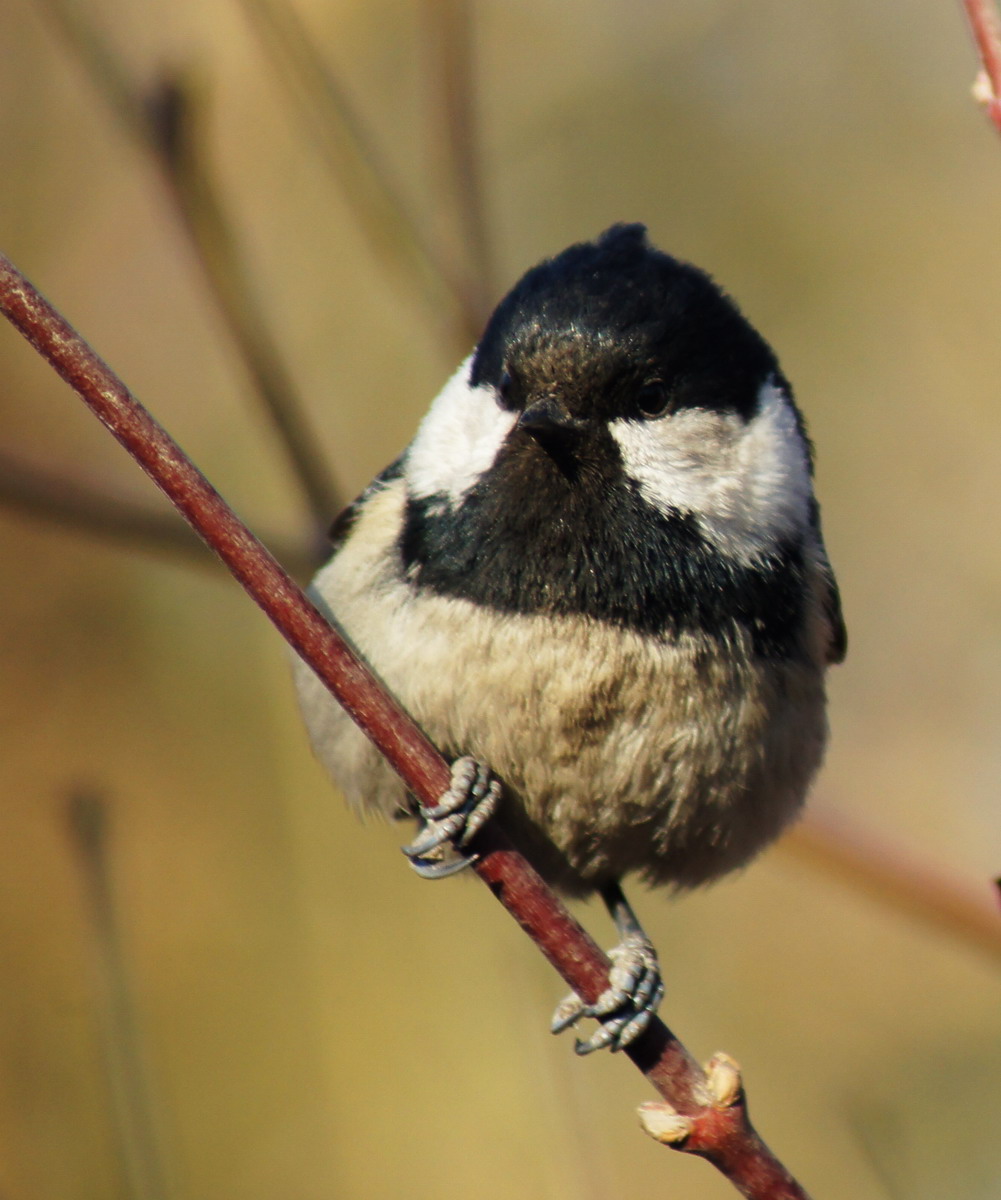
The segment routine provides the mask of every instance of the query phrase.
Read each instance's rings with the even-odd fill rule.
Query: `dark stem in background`
[[[419,799],[433,804],[449,784],[450,769],[419,728],[377,682],[341,635],[334,629],[111,370],[9,262],[0,255],[0,310],[73,388],[208,543],[301,657],[309,664]],[[736,1089],[727,1104],[712,1103],[704,1073],[665,1025],[655,1018],[645,1035],[625,1052],[677,1113],[689,1119],[686,1135],[674,1143],[681,1149],[707,1158],[750,1200],[805,1200],[806,1195],[759,1138],[748,1121],[742,1090]],[[477,840],[482,857],[474,868],[570,985],[591,1003],[607,985],[608,959],[496,826],[486,828]]]
[[[425,297],[425,311],[449,314],[450,338],[459,354],[465,355],[483,332],[477,279],[457,263],[446,247],[426,228],[349,98],[348,92],[331,65],[326,61],[293,6],[271,0],[240,0],[242,8],[256,31],[279,80],[298,111],[322,158],[346,196],[359,228],[382,263],[412,291],[416,283]]]
[[[489,317],[494,291],[494,273],[481,168],[481,139],[478,135],[476,117],[477,90],[474,83],[476,68],[475,39],[469,0],[423,0],[422,9],[430,53],[426,74],[434,99],[432,115],[433,141],[440,142],[439,155],[446,173],[451,202],[469,263],[469,276],[474,286],[471,301],[470,323],[481,331]]]
[[[256,300],[228,214],[208,170],[202,146],[204,140],[190,83],[178,77],[164,76],[150,95],[142,92],[129,77],[111,44],[86,16],[83,6],[60,0],[45,0],[44,8],[54,20],[118,119],[159,166],[167,193],[193,245],[210,288],[260,400],[291,465],[293,478],[305,495],[314,528],[317,565],[324,554],[324,532],[343,501],[319,450],[319,441],[305,417],[303,402],[275,338]]]
[[[102,1044],[127,1195],[133,1200],[166,1200],[168,1193],[151,1089],[148,1082],[137,1017],[123,951],[109,864],[109,822],[107,805],[96,793],[81,790],[70,797],[67,812],[69,834],[81,868],[97,959],[97,976],[105,1002],[97,1007],[103,1023]]]
[[[73,481],[29,465],[0,450],[0,504],[15,511],[42,518],[61,528],[108,540],[145,553],[158,554],[198,566],[215,566],[215,560],[189,526],[179,522],[171,511],[159,511],[81,481]],[[312,548],[288,538],[269,537],[265,539],[279,560],[294,577],[306,579],[315,568],[315,555]]]

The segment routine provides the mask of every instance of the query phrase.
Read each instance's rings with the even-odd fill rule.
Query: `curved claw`
[[[614,1053],[629,1045],[644,1032],[661,1002],[665,991],[653,947],[645,937],[631,933],[610,954],[613,964],[609,977],[609,985],[593,1004],[586,1004],[573,992],[557,1005],[551,1025],[552,1033],[560,1033],[584,1017],[598,1019],[601,1027],[588,1039],[577,1039],[574,1052],[583,1056],[608,1046]]]
[[[473,865],[479,858],[479,854],[467,855],[447,860],[430,860],[417,857],[413,857],[408,854],[411,867],[420,877],[427,879],[439,879],[457,874]],[[409,848],[403,847],[403,852],[407,853]]]
[[[559,1003],[554,1011],[550,1027],[552,1034],[559,1034],[577,1022],[584,1014],[584,1005],[577,993],[571,993]]]
[[[581,1057],[585,1056],[595,1051],[609,1047],[616,1050],[619,1033],[625,1022],[622,1018],[602,1024],[592,1037],[586,1040],[582,1039],[576,1039],[574,1047],[574,1053]]]
[[[450,787],[433,807],[420,806],[419,814],[424,826],[413,841],[402,848],[415,871],[424,878],[437,879],[458,873],[477,861],[478,855],[466,855],[461,851],[493,815],[500,798],[500,784],[486,766],[469,757],[463,757],[453,762]],[[450,845],[455,853],[444,858],[443,849]]]
[[[461,815],[455,814],[437,820],[431,820],[412,842],[401,848],[403,853],[412,859],[425,855],[431,850],[451,840],[456,833],[462,830],[465,822]]]

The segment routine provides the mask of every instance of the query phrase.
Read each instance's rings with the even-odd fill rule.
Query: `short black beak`
[[[535,401],[527,406],[518,418],[517,427],[525,431],[547,450],[569,450],[580,438],[586,423],[581,419],[573,416],[554,398],[547,396]]]

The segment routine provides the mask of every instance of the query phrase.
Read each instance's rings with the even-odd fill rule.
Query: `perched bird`
[[[436,808],[424,811],[307,667],[296,669],[301,705],[315,750],[354,807],[416,817],[423,830],[405,851],[422,875],[444,875],[469,861],[466,848],[485,819],[497,819],[545,879],[572,897],[600,891],[620,932],[609,989],[594,1006],[569,996],[557,1010],[554,1031],[593,1015],[602,1025],[577,1051],[622,1047],[643,1030],[664,993],[655,955],[620,887],[624,875],[687,890],[746,864],[796,816],[827,742],[824,668],[843,659],[846,643],[837,586],[825,552],[812,484],[812,447],[774,352],[708,275],[651,247],[643,225],[619,225],[530,269],[496,308],[478,345],[437,397],[408,449],[370,485],[334,526],[335,553],[313,582],[313,594],[446,756],[457,756],[452,787]]]

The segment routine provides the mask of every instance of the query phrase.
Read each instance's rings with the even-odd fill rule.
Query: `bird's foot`
[[[424,878],[438,879],[457,873],[475,862],[478,855],[465,853],[465,848],[479,830],[495,813],[501,793],[501,785],[486,766],[471,757],[461,757],[452,764],[450,787],[433,807],[418,806],[422,829],[413,841],[402,849],[414,870]]]
[[[646,1029],[664,996],[664,988],[656,953],[650,941],[641,933],[629,933],[609,954],[612,964],[609,976],[609,986],[593,1004],[587,1004],[575,993],[571,993],[555,1008],[551,1028],[553,1033],[560,1033],[584,1017],[592,1017],[600,1021],[600,1027],[590,1039],[576,1041],[575,1050],[578,1055],[585,1055],[605,1047],[618,1051],[629,1045]]]

